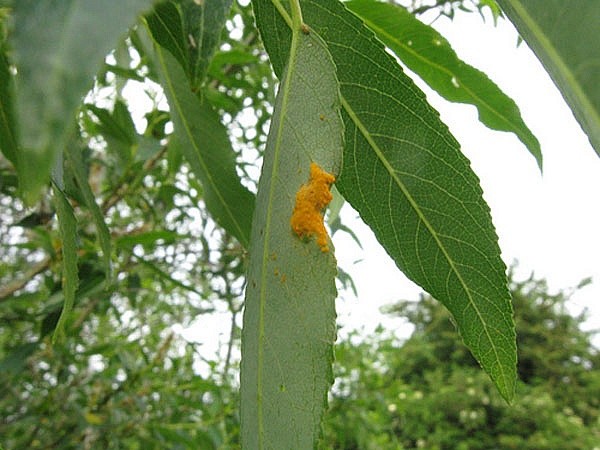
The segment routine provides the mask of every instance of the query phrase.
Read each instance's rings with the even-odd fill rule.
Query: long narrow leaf
[[[460,60],[446,39],[433,28],[423,23],[401,6],[372,0],[353,0],[345,4],[348,8],[360,17],[376,34],[379,39],[397,55],[406,66],[416,73],[445,99],[453,102],[468,103],[477,107],[480,121],[491,129],[513,132],[526,146],[542,169],[542,155],[539,142],[523,121],[516,103],[509,97],[484,73]]]
[[[199,3],[189,0],[178,2],[166,2],[157,6],[146,18],[148,29],[157,46],[155,58],[169,103],[174,124],[174,134],[169,145],[170,153],[181,151],[190,164],[194,173],[203,184],[205,204],[215,220],[247,247],[249,243],[251,223],[255,200],[253,196],[241,183],[236,171],[235,156],[225,128],[209,103],[200,97],[196,92],[201,83],[218,43],[231,2],[211,0]]]
[[[600,29],[600,0],[573,0],[569,1],[555,0],[498,0],[499,4],[509,18],[515,25],[523,38],[536,54],[562,93],[595,150],[600,156],[600,40],[598,36]]]
[[[58,187],[54,186],[54,203],[57,215],[62,243],[63,271],[62,282],[64,301],[62,310],[52,338],[53,342],[60,340],[64,335],[64,331],[65,325],[73,308],[78,282],[77,255],[77,222],[72,207],[64,194]]]
[[[91,213],[102,252],[107,282],[111,279],[111,242],[109,230],[104,220],[104,216],[95,200],[94,195],[89,184],[87,174],[82,160],[81,149],[72,143],[67,148],[67,160],[72,170],[80,191],[87,207]]]
[[[339,111],[339,89],[335,74],[335,67],[323,42],[312,32],[307,35],[297,31],[291,45],[288,64],[278,94],[264,158],[253,225],[247,283],[242,341],[241,394],[242,444],[247,449],[314,449],[320,430],[320,423],[326,404],[327,392],[332,382],[333,343],[335,339],[335,286],[336,262],[333,256],[331,243],[317,242],[312,236],[302,239],[292,231],[291,218],[297,193],[310,179],[311,163],[316,163],[326,171],[338,175],[341,166],[343,129]]]
[[[147,22],[157,43],[169,51],[180,63],[187,75],[193,91],[197,91],[203,80],[210,62],[219,42],[221,33],[227,14],[231,8],[232,0],[207,0],[200,2],[192,0],[181,0],[177,2],[169,1],[158,4],[152,13],[147,16]]]
[[[166,95],[170,106],[174,128],[174,135],[170,139],[177,139],[180,148],[195,174],[202,183],[204,190],[204,198],[207,208],[215,220],[224,228],[239,240],[242,245],[248,246],[255,199],[253,195],[242,185],[235,169],[235,157],[226,129],[221,123],[218,115],[207,102],[202,102],[191,90],[181,66],[169,52],[157,46],[156,58],[161,74]]]
[[[344,168],[337,187],[370,227],[389,254],[404,273],[445,305],[453,315],[465,343],[493,380],[504,398],[511,401],[516,381],[516,340],[506,276],[488,206],[483,199],[479,182],[458,144],[419,90],[361,21],[336,0],[305,0],[301,2],[305,22],[324,38],[335,62],[340,83],[345,131]],[[254,3],[258,25],[275,70],[281,74],[290,43],[290,29],[269,0],[258,0]]]
[[[16,165],[17,157],[17,141],[15,133],[14,106],[14,99],[13,78],[10,73],[10,65],[5,53],[5,46],[0,41],[0,149],[7,159]]]
[[[20,145],[16,163],[22,195],[30,203],[35,201],[42,186],[47,183],[56,154],[64,146],[67,134],[75,118],[75,112],[83,97],[93,84],[93,77],[102,65],[105,56],[117,42],[118,36],[122,35],[135,21],[139,13],[151,5],[152,0],[56,0],[52,1],[20,0],[14,4],[15,28],[12,36],[15,50],[15,62],[18,70],[17,111]]]

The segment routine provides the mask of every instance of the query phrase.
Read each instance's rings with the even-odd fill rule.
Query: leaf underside
[[[308,181],[310,164],[314,162],[330,173],[338,174],[341,165],[343,128],[339,112],[339,89],[335,75],[335,67],[325,46],[314,32],[307,35],[298,32],[289,54],[290,60],[280,85],[264,157],[253,224],[247,282],[242,340],[241,385],[241,418],[243,447],[251,449],[296,449],[313,448],[318,438],[321,420],[326,404],[327,393],[332,383],[333,344],[336,333],[334,300],[336,296],[335,280],[336,262],[332,253],[322,251],[314,238],[301,239],[292,232],[290,221],[297,191]]]
[[[40,190],[47,182],[56,156],[64,145],[69,131],[75,120],[75,113],[83,97],[93,87],[93,77],[102,65],[104,58],[116,44],[118,36],[123,35],[135,21],[141,12],[152,4],[152,0],[108,0],[101,2],[93,0],[58,0],[54,1],[20,0],[14,4],[15,27],[12,36],[15,52],[15,62],[18,71],[16,97],[19,146],[16,162],[20,189],[27,202],[32,203],[36,200]]]
[[[452,314],[465,343],[508,401],[513,397],[516,377],[516,341],[506,276],[488,206],[483,199],[478,179],[456,141],[417,88],[361,21],[336,0],[306,0],[301,2],[305,22],[320,34],[326,42],[336,65],[340,86],[345,135],[343,172],[336,186],[374,232],[378,239],[403,272],[446,306]],[[255,1],[257,21],[275,71],[281,74],[290,40],[290,30],[269,1]]]

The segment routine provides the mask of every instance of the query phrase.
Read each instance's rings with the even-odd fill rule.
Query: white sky
[[[449,42],[464,61],[483,71],[517,102],[526,123],[540,141],[544,158],[544,174],[540,174],[534,159],[514,135],[490,130],[479,123],[474,106],[447,103],[416,79],[457,139],[479,177],[498,233],[504,261],[509,265],[516,259],[519,263],[518,274],[521,279],[533,272],[538,276],[546,278],[552,290],[575,287],[583,278],[593,277],[594,282],[573,296],[570,306],[574,313],[587,306],[591,313],[585,328],[600,328],[600,218],[598,196],[600,192],[600,161],[558,90],[534,55],[524,43],[517,48],[517,33],[508,20],[500,20],[495,29],[491,21],[484,24],[478,14],[458,12],[453,21],[442,18],[433,24]],[[358,300],[347,294],[337,302],[339,322],[346,326],[342,332],[363,327],[367,333],[380,323],[399,329],[401,336],[407,333],[402,320],[387,318],[379,312],[379,307],[399,299],[417,299],[420,289],[406,279],[376,241],[369,229],[358,220],[354,211],[345,207],[342,217],[360,236],[364,251],[341,233],[335,236],[336,255],[341,266],[353,276],[358,290]]]

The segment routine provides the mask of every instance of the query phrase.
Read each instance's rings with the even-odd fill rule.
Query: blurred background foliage
[[[566,308],[572,292],[550,293],[546,281],[532,278],[522,281],[511,280],[519,353],[518,372],[520,380],[513,405],[506,404],[463,344],[446,310],[430,296],[422,296],[419,301],[403,301],[389,307],[387,313],[406,317],[414,327],[411,337],[402,342],[387,330],[379,329],[374,335],[358,340],[351,336],[336,346],[336,381],[331,393],[329,414],[326,418],[324,448],[339,449],[429,449],[433,450],[548,449],[595,449],[600,441],[600,352],[590,342],[595,333],[582,331],[580,327],[586,315],[570,316]]]
[[[134,28],[108,57],[80,111],[75,145],[81,150],[81,162],[65,159],[65,189],[78,220],[79,282],[74,309],[63,341],[52,346],[51,337],[62,307],[60,238],[49,191],[35,207],[26,208],[18,197],[15,170],[0,154],[0,444],[5,450],[33,448],[59,449],[174,448],[226,449],[239,447],[238,386],[239,341],[246,254],[241,245],[209,217],[203,202],[203,188],[176,149],[167,149],[167,137],[172,131],[169,110],[143,36]],[[396,304],[388,313],[406,316],[416,329],[405,343],[384,329],[367,338],[351,335],[336,346],[336,382],[330,394],[330,411],[325,423],[322,448],[341,449],[592,449],[600,440],[600,358],[588,334],[578,328],[584,317],[571,317],[564,308],[570,293],[549,294],[543,281],[532,279],[513,284],[520,356],[519,371],[521,382],[515,404],[508,408],[462,344],[445,311],[430,298]],[[201,89],[203,97],[220,113],[237,156],[237,171],[244,185],[254,192],[277,84],[254,26],[250,6],[242,1],[234,3],[221,40]],[[494,1],[420,1],[400,2],[416,14],[452,16],[458,8],[482,13],[488,7],[495,20],[500,14]],[[112,272],[108,274],[92,211],[86,201],[76,172],[82,167],[110,232]],[[0,48],[4,49],[10,15],[0,8]],[[353,281],[341,270],[339,289],[350,289]],[[336,219],[331,230],[352,232]]]

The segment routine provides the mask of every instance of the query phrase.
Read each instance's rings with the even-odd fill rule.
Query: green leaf
[[[333,343],[335,339],[335,286],[336,262],[332,253],[321,250],[314,239],[302,240],[292,232],[290,221],[297,191],[308,181],[311,162],[315,162],[325,170],[335,174],[340,172],[343,128],[339,114],[339,89],[335,75],[335,68],[325,45],[313,31],[308,35],[297,32],[291,43],[289,62],[281,83],[271,124],[257,196],[257,204],[253,223],[242,338],[241,384],[241,419],[243,448],[252,449],[303,449],[315,447],[332,377]]]
[[[17,157],[17,142],[15,132],[14,109],[14,93],[13,78],[10,73],[10,65],[5,52],[5,45],[0,41],[0,149],[9,161],[16,165]]]
[[[72,142],[67,148],[67,160],[70,168],[71,168],[84,201],[92,216],[103,256],[107,283],[111,277],[111,243],[110,232],[104,220],[104,216],[97,203],[88,181],[88,176],[84,165],[80,148]]]
[[[217,222],[240,241],[243,246],[248,247],[251,225],[251,220],[254,208],[254,195],[242,186],[236,171],[235,156],[226,129],[222,124],[218,115],[206,101],[201,101],[190,89],[182,69],[172,55],[157,46],[155,60],[160,69],[164,89],[170,106],[174,128],[174,135],[170,138],[178,141],[175,147],[180,149],[190,165],[194,173],[202,183],[204,190],[204,200],[208,210]]]
[[[64,146],[68,132],[75,118],[75,112],[83,97],[93,84],[93,77],[102,66],[104,56],[116,45],[118,36],[124,34],[129,26],[133,24],[138,14],[152,4],[152,0],[109,0],[100,2],[93,0],[58,0],[52,1],[20,0],[14,4],[15,29],[12,36],[15,50],[15,61],[18,70],[17,83],[17,111],[20,145],[16,164],[22,193],[27,202],[31,203],[35,201],[41,188],[46,184],[57,153]]]
[[[130,249],[137,245],[141,245],[148,248],[151,248],[157,245],[168,245],[176,242],[179,235],[175,232],[167,230],[158,230],[156,231],[152,231],[136,234],[129,234],[117,238],[116,243],[117,248],[122,249]]]
[[[498,0],[499,4],[509,18],[515,25],[520,34],[540,60],[561,92],[590,141],[596,152],[600,155],[600,41],[597,36],[600,29],[600,2],[596,0],[576,0],[567,2],[559,0]]]
[[[156,42],[171,53],[183,67],[186,74],[194,91],[198,90],[202,83],[211,59],[220,40],[220,34],[232,4],[232,0],[205,0],[201,2],[190,0],[180,0],[176,2],[171,1],[158,4],[152,13],[147,16],[147,21]]]
[[[193,286],[188,285],[172,277],[172,276],[161,269],[155,264],[133,254],[133,258],[140,264],[147,268],[155,274],[162,280],[166,281],[170,284],[191,292],[195,293],[200,296],[204,295]]]
[[[39,348],[39,342],[31,342],[14,347],[0,362],[0,373],[10,375],[18,375],[23,369],[27,362],[27,358],[33,354]]]
[[[536,159],[538,166],[542,169],[542,155],[539,142],[523,121],[516,103],[482,72],[459,59],[447,40],[434,29],[418,20],[404,8],[398,5],[370,0],[352,0],[345,5],[363,20],[376,34],[379,39],[396,54],[407,67],[417,74],[444,98],[453,102],[472,104],[477,107],[480,121],[491,129],[512,132],[526,145],[530,152]]]
[[[127,165],[131,161],[133,148],[137,144],[138,136],[132,119],[126,104],[122,100],[117,100],[114,105],[113,112],[89,103],[84,106],[95,115],[99,122],[97,125],[97,132],[102,134],[108,145],[116,151],[123,165]]]
[[[341,90],[342,112],[345,128],[344,167],[337,186],[348,202],[355,208],[402,271],[446,306],[453,315],[465,343],[508,401],[513,397],[516,378],[516,340],[505,271],[488,207],[483,199],[479,181],[459,149],[459,145],[417,88],[359,19],[334,0],[303,0],[301,4],[305,22],[320,34],[326,42],[336,65]],[[290,40],[290,30],[270,2],[265,0],[254,3],[257,22],[275,70],[281,74]]]
[[[257,64],[261,61],[258,56],[248,52],[244,49],[234,49],[232,50],[216,52],[211,61],[208,71],[216,74],[224,65],[242,65]]]
[[[62,242],[62,284],[64,299],[64,303],[60,317],[53,335],[52,341],[55,342],[64,337],[64,328],[73,307],[78,283],[77,252],[77,223],[72,206],[62,191],[55,185],[53,186],[54,198],[54,203],[56,210],[59,226],[60,235]]]

